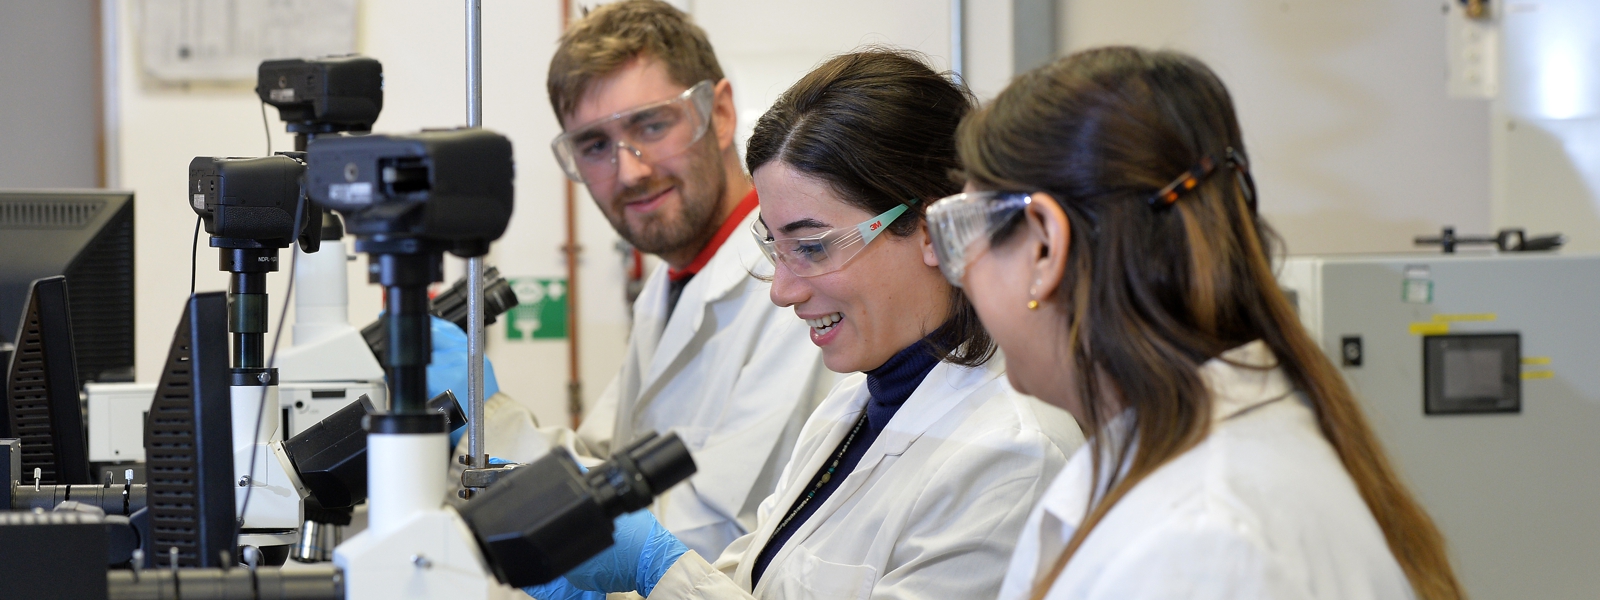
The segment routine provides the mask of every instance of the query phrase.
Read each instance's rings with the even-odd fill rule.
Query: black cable
[[[276,353],[286,319],[287,311],[292,300],[294,288],[294,278],[297,262],[296,246],[292,243],[289,248],[291,255],[290,268],[288,274],[289,279],[284,296],[283,303],[266,364],[266,369],[269,374],[274,367]],[[239,546],[239,539],[255,483],[253,478],[259,444],[252,443],[250,460],[247,475],[250,479],[239,512],[240,527],[236,532],[235,546]],[[269,387],[263,384],[259,401],[255,424],[253,430],[252,440],[258,437],[265,411],[265,401]],[[308,202],[303,195],[297,203],[294,222],[295,231],[300,231],[305,206]]]
[[[196,274],[198,236],[203,218],[197,215],[194,231],[191,243],[191,275],[190,298],[194,297],[196,286]]]
[[[266,111],[266,104],[263,100],[261,104],[261,111],[263,122],[264,131],[266,135],[267,147],[267,156],[273,156],[272,147],[271,132]]]

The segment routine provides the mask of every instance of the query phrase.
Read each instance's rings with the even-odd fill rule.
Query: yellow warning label
[[[1550,365],[1552,361],[1550,357],[1545,357],[1536,356],[1532,357],[1524,357],[1520,360],[1523,365]]]
[[[1497,321],[1497,313],[1445,313],[1443,314],[1436,314],[1431,318],[1435,322],[1447,323],[1450,322],[1480,322]]]
[[[1414,335],[1441,335],[1448,334],[1450,330],[1450,324],[1447,322],[1412,322],[1409,327],[1410,333]]]
[[[1554,377],[1553,371],[1547,370],[1539,370],[1535,371],[1525,371],[1521,373],[1521,378],[1525,380],[1542,379],[1550,379]]]

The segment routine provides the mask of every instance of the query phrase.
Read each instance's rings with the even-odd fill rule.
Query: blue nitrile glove
[[[559,594],[583,590],[599,592],[626,592],[637,591],[640,595],[648,597],[660,579],[681,556],[688,551],[687,547],[663,527],[647,509],[619,516],[614,522],[614,544],[551,583],[524,589],[531,595],[542,600],[549,593],[551,598],[576,598],[581,596],[563,596]]]
[[[465,332],[455,323],[430,315],[430,335],[432,342],[432,355],[427,370],[428,385],[427,389],[428,397],[433,398],[447,390],[453,391],[463,412],[467,412],[468,341]],[[498,386],[491,361],[485,356],[484,363],[484,395],[486,399],[498,392]],[[449,434],[451,447],[455,447],[466,430],[465,426]]]
[[[524,592],[537,600],[603,600],[606,596],[605,592],[579,590],[570,584],[562,576],[557,578],[545,584],[523,588]]]

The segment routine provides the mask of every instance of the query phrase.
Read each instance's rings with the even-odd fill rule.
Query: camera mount
[[[317,138],[310,145],[306,184],[308,194],[319,206],[337,211],[344,217],[347,230],[357,236],[356,250],[372,256],[371,280],[385,287],[388,347],[382,360],[390,378],[393,415],[422,414],[426,400],[425,375],[430,349],[427,285],[442,280],[441,259],[445,250],[460,256],[482,256],[507,227],[514,201],[512,150],[508,138],[480,129],[426,131],[418,134]]]
[[[381,63],[377,60],[352,54],[308,59],[265,60],[258,68],[257,94],[261,101],[279,109],[280,118],[287,123],[287,130],[296,134],[296,151],[305,151],[309,140],[317,135],[341,132],[369,132],[383,107],[383,80]]]

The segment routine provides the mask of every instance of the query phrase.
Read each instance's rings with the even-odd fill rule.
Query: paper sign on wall
[[[528,277],[508,279],[520,303],[506,312],[506,339],[510,341],[522,341],[546,339],[565,339],[567,335],[567,323],[568,305],[567,282],[566,278],[547,278]]]
[[[255,81],[260,61],[271,59],[347,54],[357,50],[358,0],[231,0],[225,3],[212,0],[140,0],[137,6],[139,52],[137,58],[144,74],[161,81]]]

